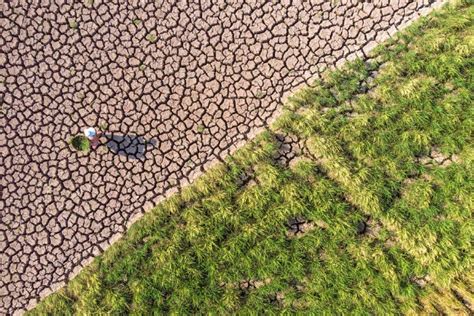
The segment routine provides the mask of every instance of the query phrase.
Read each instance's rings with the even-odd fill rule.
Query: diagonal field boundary
[[[64,284],[124,233],[129,226],[154,205],[200,175],[212,164],[223,159],[270,123],[278,114],[282,103],[292,91],[318,77],[323,71],[358,57],[364,57],[373,47],[430,10],[443,4],[442,0],[418,1],[399,0],[381,1],[282,1],[278,4],[265,1],[176,1],[160,1],[156,3],[88,0],[80,3],[59,5],[17,1],[2,4],[0,48],[0,129],[0,314],[21,313]],[[88,153],[74,152],[67,141],[87,126],[101,127],[106,130],[97,149]]]

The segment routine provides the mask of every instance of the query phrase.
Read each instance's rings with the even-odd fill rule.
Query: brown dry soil
[[[126,230],[128,226],[153,205],[202,173],[211,163],[221,160],[274,118],[287,94],[327,69],[366,53],[374,46],[414,19],[442,1],[327,1],[282,1],[278,4],[268,1],[197,1],[117,2],[87,0],[83,3],[57,5],[48,1],[25,3],[8,1],[2,4],[0,48],[0,176],[0,314],[18,312],[35,304],[38,300],[61,286]],[[89,153],[75,152],[67,141],[87,126],[106,127],[100,146]]]

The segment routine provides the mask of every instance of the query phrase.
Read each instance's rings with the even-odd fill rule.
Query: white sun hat
[[[93,127],[89,127],[84,130],[84,132],[85,136],[90,139],[94,138],[96,135],[96,131]]]

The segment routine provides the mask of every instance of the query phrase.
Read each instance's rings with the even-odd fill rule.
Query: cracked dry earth
[[[213,162],[221,160],[276,117],[280,105],[289,92],[319,75],[323,70],[365,53],[397,30],[442,1],[390,1],[283,1],[279,2],[208,1],[104,2],[87,0],[83,3],[65,4],[34,1],[29,4],[14,1],[2,3],[0,48],[0,111],[0,189],[0,314],[20,313],[62,285],[123,233],[144,211],[197,176]],[[74,152],[67,141],[87,126],[102,125],[108,126],[99,148],[87,154]]]

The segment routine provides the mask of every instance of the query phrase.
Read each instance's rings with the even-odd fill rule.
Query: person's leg
[[[95,136],[97,137],[94,137],[91,141],[91,145],[92,149],[94,149],[95,150],[99,144],[99,137]]]

